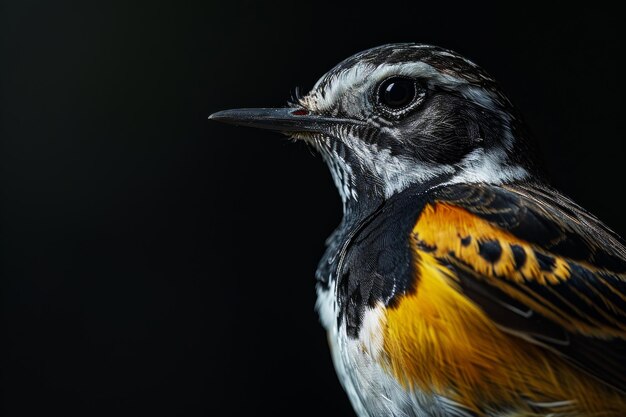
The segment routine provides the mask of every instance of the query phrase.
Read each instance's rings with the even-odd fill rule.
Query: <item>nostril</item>
[[[294,111],[291,114],[295,116],[301,116],[308,115],[309,113],[307,110],[303,109],[298,109]]]

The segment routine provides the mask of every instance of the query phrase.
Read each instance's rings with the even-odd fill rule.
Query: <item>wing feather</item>
[[[455,276],[462,291],[477,304],[505,331],[557,352],[579,368],[616,389],[626,393],[626,248],[620,238],[597,219],[557,192],[534,185],[502,186],[455,185],[438,190],[423,209],[412,232],[419,250],[432,253],[444,264],[455,271]]]

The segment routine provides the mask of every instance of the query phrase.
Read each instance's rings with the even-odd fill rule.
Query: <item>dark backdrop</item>
[[[546,11],[514,7],[500,9],[453,6],[437,9],[423,4],[326,6],[296,2],[284,7],[268,7],[255,2],[129,3],[20,0],[0,5],[2,54],[0,58],[2,322],[2,414],[6,416],[49,415],[254,415],[293,416],[308,411],[310,415],[345,416],[352,412],[334,374],[323,333],[314,312],[314,270],[325,239],[340,219],[340,203],[324,164],[301,144],[291,144],[280,135],[208,123],[209,113],[231,107],[283,105],[296,85],[305,89],[340,60],[360,50],[387,42],[421,41],[454,49],[479,63],[495,76],[527,117],[555,183],[619,232],[626,233],[623,211],[624,118],[623,27],[620,12],[598,9]]]

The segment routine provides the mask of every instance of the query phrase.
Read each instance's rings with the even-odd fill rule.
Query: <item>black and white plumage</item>
[[[548,185],[540,172],[523,122],[494,80],[477,65],[453,52],[424,44],[392,44],[364,51],[345,60],[320,79],[309,93],[286,109],[240,109],[216,113],[211,118],[227,122],[282,131],[313,146],[326,160],[343,201],[344,219],[330,238],[317,272],[318,311],[329,336],[334,363],[340,379],[359,416],[618,416],[626,413],[626,249],[622,240],[594,217]]]

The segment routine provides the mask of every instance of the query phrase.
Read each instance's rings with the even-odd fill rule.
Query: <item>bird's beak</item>
[[[316,115],[311,113],[306,109],[290,107],[292,108],[254,108],[236,109],[220,111],[209,116],[209,120],[213,120],[225,123],[271,130],[289,133],[290,132],[311,132],[326,133],[333,126],[344,123],[350,123],[354,124],[354,121]]]

